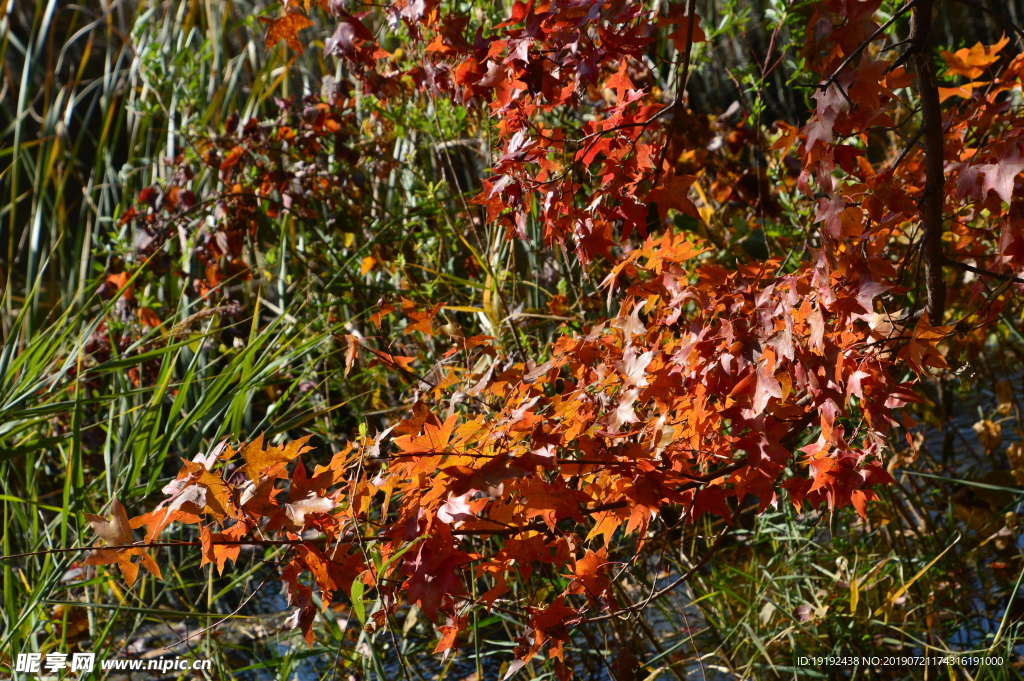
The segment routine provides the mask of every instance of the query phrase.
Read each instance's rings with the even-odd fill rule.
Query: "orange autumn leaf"
[[[460,617],[448,617],[446,623],[440,627],[441,636],[433,651],[435,653],[442,653],[445,659],[452,649],[456,648],[458,635],[466,630],[468,626],[468,616],[462,616]]]
[[[359,340],[356,336],[349,334],[345,335],[347,350],[346,348],[345,361],[345,375],[348,375],[355,361],[359,346]]]
[[[130,284],[128,283],[131,278],[131,274],[126,271],[115,274],[108,274],[106,277],[106,282],[112,285],[116,290],[121,292],[122,296],[127,300],[132,300],[134,297],[134,283]]]
[[[200,566],[210,563],[215,564],[219,575],[223,573],[227,560],[236,561],[242,548],[241,544],[235,543],[243,539],[249,530],[248,526],[243,523],[237,523],[230,528],[223,532],[213,532],[205,525],[201,527],[200,536],[202,547],[202,559]]]
[[[692,201],[687,196],[688,188],[696,181],[696,177],[688,175],[678,175],[669,172],[664,178],[660,185],[648,193],[648,201],[656,204],[663,223],[667,220],[667,209],[672,208],[700,220],[700,215]]]
[[[972,80],[978,78],[985,70],[999,59],[998,53],[1008,44],[1009,39],[1005,34],[1000,41],[986,48],[980,41],[970,48],[963,48],[954,52],[941,50],[940,54],[947,65],[948,73],[964,76]]]
[[[377,329],[380,329],[383,318],[396,310],[394,306],[382,300],[378,305],[378,309],[371,314],[371,321],[373,322]]]
[[[219,168],[221,170],[225,170],[237,164],[243,155],[245,150],[240,146],[236,146],[231,149],[221,162]],[[241,186],[237,184],[234,193],[241,193]]]
[[[98,546],[84,561],[84,565],[100,565],[117,564],[127,584],[131,587],[137,579],[139,564],[157,578],[161,578],[161,572],[156,562],[143,547],[132,546],[135,542],[132,534],[130,521],[121,502],[116,497],[111,504],[111,519],[88,513],[84,514],[92,528],[109,548]],[[132,557],[140,558],[138,563],[133,562]]]
[[[382,364],[389,368],[396,369],[403,371],[412,372],[412,364],[416,358],[408,356],[394,355],[377,350],[373,348],[366,348],[377,357],[370,365]]]
[[[574,581],[569,588],[569,593],[584,593],[593,600],[598,600],[610,588],[611,583],[607,576],[607,551],[604,547],[595,552],[588,549],[583,557],[577,560],[573,568]]]
[[[417,310],[415,303],[407,299],[402,298],[403,312],[410,320],[405,329],[406,334],[414,331],[418,331],[429,336],[433,335],[432,321],[440,310],[447,303],[438,303],[434,305],[427,310]]]
[[[700,26],[700,16],[686,14],[686,2],[681,2],[670,6],[670,11],[668,16],[659,19],[658,26],[677,25],[676,31],[666,36],[672,40],[676,50],[682,52],[686,50],[687,46],[702,42],[706,42],[707,38]],[[692,21],[692,32],[687,39],[687,30],[690,26]]]
[[[140,307],[137,312],[138,317],[141,323],[151,328],[159,327],[162,323],[162,321],[157,313],[153,309],[146,307]]]
[[[923,314],[917,322],[908,341],[898,354],[899,358],[904,359],[919,373],[927,374],[927,368],[931,367],[940,369],[948,368],[948,364],[938,348],[938,344],[952,332],[952,327],[946,326],[932,327],[927,314]]]
[[[971,97],[975,89],[989,84],[980,80],[949,88],[941,87],[938,88],[940,103],[945,101],[951,97],[957,96],[966,99]]]
[[[265,40],[265,46],[268,51],[281,41],[285,41],[289,48],[300,54],[304,53],[304,46],[297,36],[299,31],[314,25],[310,19],[301,13],[293,11],[286,14],[282,17],[273,20],[261,17],[260,20],[268,25],[267,34]]]

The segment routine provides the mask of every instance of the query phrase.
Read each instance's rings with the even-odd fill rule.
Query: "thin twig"
[[[198,631],[160,649],[161,650],[168,650],[217,627],[236,615],[262,588],[272,576],[276,574],[272,569],[257,587],[239,605],[236,609],[221,619],[205,628]]]
[[[1000,22],[1007,25],[1015,31],[1024,43],[1024,30],[1011,21],[1008,17],[1001,15],[979,3],[968,0],[954,0],[954,1],[967,6],[973,7],[995,18]]]
[[[589,623],[608,620],[633,612],[639,611],[646,607],[648,603],[670,592],[685,582],[711,559],[720,547],[722,542],[728,533],[733,529],[731,525],[726,525],[719,533],[709,550],[685,573],[665,587],[653,593],[644,601],[615,612],[591,618],[585,618],[581,623]]]

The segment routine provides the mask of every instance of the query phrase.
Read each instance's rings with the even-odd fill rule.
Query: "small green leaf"
[[[351,598],[354,611],[361,624],[365,624],[366,618],[365,604],[363,598],[365,586],[360,576],[353,581],[351,591]]]

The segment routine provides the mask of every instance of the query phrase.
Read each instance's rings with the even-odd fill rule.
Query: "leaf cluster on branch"
[[[917,13],[908,49],[933,60],[928,2],[907,3],[884,25],[876,16],[882,0],[814,2],[802,55],[819,80],[810,117],[801,127],[779,123],[774,140],[758,129],[738,137],[797,164],[793,186],[771,187],[755,172],[753,186],[803,202],[808,216],[801,233],[780,239],[785,257],[723,258],[715,238],[715,215],[731,196],[730,165],[716,160],[684,95],[693,50],[705,38],[691,1],[660,14],[639,0],[515,2],[506,21],[487,28],[426,0],[396,0],[376,20],[419,61],[404,62],[379,44],[371,15],[351,13],[343,1],[317,3],[336,25],[323,50],[341,61],[348,76],[334,94],[282,103],[279,121],[233,121],[223,136],[197,141],[197,155],[219,175],[223,190],[200,201],[190,192],[188,163],[171,184],[144,196],[125,218],[154,234],[154,251],[195,211],[216,211],[218,223],[201,246],[207,269],[195,290],[213,298],[220,283],[245,274],[240,254],[268,216],[335,223],[359,219],[375,199],[366,189],[366,172],[384,172],[353,111],[355,97],[444,99],[489,117],[494,160],[478,194],[460,199],[467,224],[500,224],[508,239],[526,238],[528,224],[540,224],[546,245],[569,252],[596,273],[613,314],[562,334],[538,357],[438,322],[444,305],[382,300],[372,320],[406,319],[405,333],[431,336],[445,327],[452,346],[443,355],[426,358],[399,354],[383,336],[346,335],[346,364],[374,363],[415,388],[410,412],[376,437],[362,436],[310,473],[301,459],[306,439],[272,446],[260,439],[187,462],[158,508],[129,521],[153,543],[171,522],[197,526],[205,562],[223,570],[245,543],[280,542],[290,547],[282,573],[294,612],[291,620],[311,642],[315,613],[343,592],[364,616],[382,625],[400,603],[416,603],[441,632],[436,653],[454,648],[473,608],[505,608],[521,620],[516,669],[540,653],[561,663],[572,626],[645,605],[618,602],[614,582],[645,549],[655,521],[671,506],[690,524],[711,513],[729,524],[752,502],[760,512],[783,501],[833,510],[852,505],[865,518],[876,487],[893,481],[884,465],[890,433],[914,423],[899,408],[922,399],[917,382],[949,367],[950,346],[998,317],[1013,300],[1024,261],[1024,216],[1017,178],[1024,165],[1020,92],[1024,57],[1003,58],[1007,41],[941,54],[950,87],[939,88],[933,66],[911,70],[884,30],[902,15]],[[92,518],[96,532],[114,548],[99,548],[91,563],[118,563],[131,582],[140,563],[158,575],[155,563],[132,539],[119,503],[111,521]],[[654,91],[647,49],[659,39],[673,42],[673,92]],[[293,4],[268,29],[268,42],[302,48],[296,33],[313,24]],[[565,577],[560,589],[531,590],[540,573]],[[777,211],[771,195],[757,199],[759,220]],[[375,589],[382,607],[367,615],[361,599]],[[689,234],[676,228],[682,215],[701,226]],[[878,141],[889,133],[905,142],[893,151]]]

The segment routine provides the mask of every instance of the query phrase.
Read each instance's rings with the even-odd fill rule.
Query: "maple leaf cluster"
[[[195,138],[190,145],[198,160],[183,154],[171,160],[177,169],[161,187],[144,188],[135,204],[120,217],[120,225],[130,225],[134,232],[135,258],[142,262],[140,277],[166,274],[164,244],[187,235],[196,243],[193,251],[201,262],[201,274],[190,282],[196,293],[213,305],[227,297],[222,288],[252,278],[244,256],[249,242],[264,243],[270,240],[270,221],[287,216],[311,225],[329,214],[327,228],[352,232],[367,213],[370,188],[366,175],[389,172],[389,167],[374,156],[381,141],[366,143],[359,134],[354,96],[346,81],[341,81],[335,93],[274,100],[280,116],[267,122],[252,118],[244,122],[234,113],[226,121],[224,134]],[[131,275],[123,270],[108,275],[110,294],[121,288],[126,299],[134,300],[133,287],[123,288]],[[195,191],[201,168],[212,174],[218,187],[198,201]],[[152,328],[162,322],[153,310],[140,311],[143,323]]]
[[[515,2],[508,20],[495,26],[493,36],[478,31],[473,41],[466,38],[469,17],[443,12],[438,1],[398,0],[387,7],[390,26],[404,25],[413,43],[422,43],[424,60],[406,69],[382,69],[389,54],[374,39],[374,34],[357,15],[349,14],[340,3],[325,3],[338,22],[335,32],[325,45],[325,52],[343,59],[366,92],[385,99],[402,92],[409,81],[424,92],[445,96],[466,107],[485,105],[498,122],[496,129],[502,151],[474,204],[484,207],[487,221],[498,220],[512,234],[523,235],[532,203],[545,206],[539,215],[547,244],[573,242],[581,262],[599,255],[612,259],[613,226],[625,237],[635,230],[646,234],[649,214],[654,210],[663,221],[669,208],[698,216],[685,190],[695,179],[668,166],[660,136],[650,136],[669,107],[633,79],[650,79],[649,68],[637,70],[645,47],[655,41],[657,28],[676,26],[670,37],[681,52],[705,39],[697,20],[675,8],[666,16],[657,16],[641,2]],[[574,112],[585,103],[593,115],[580,123],[580,138],[568,138],[563,128],[546,126],[541,118],[559,111]],[[279,20],[282,30],[297,25],[290,14]],[[287,40],[291,34],[268,33],[268,41]],[[583,173],[599,181],[581,181]]]
[[[923,126],[881,165],[868,160],[874,130],[899,130],[916,107],[915,100],[902,93],[920,77],[906,71],[905,58],[870,49],[887,39],[873,16],[881,2],[835,1],[822,3],[809,22],[809,32],[817,38],[804,49],[810,65],[822,78],[814,97],[817,105],[807,125],[787,131],[774,146],[788,150],[799,141],[803,169],[797,186],[808,196],[818,194],[816,218],[823,247],[816,252],[819,276],[861,277],[901,294],[911,259],[921,246],[920,208],[930,197],[941,204],[943,261],[933,265],[953,267],[955,276],[974,271],[957,292],[943,291],[943,300],[962,311],[962,322],[973,316],[971,327],[978,330],[997,318],[1018,291],[1013,288],[989,286],[999,280],[1012,281],[1021,271],[1024,240],[1020,193],[1014,185],[1024,166],[1020,104],[1010,104],[1005,94],[1020,89],[1024,72],[1024,54],[1005,59],[999,54],[1009,41],[1005,38],[986,48],[980,44],[954,52],[939,50],[947,67],[944,78],[966,77],[973,82],[938,89],[940,102],[968,101],[941,111],[942,147],[928,153],[917,142],[925,131]],[[910,347],[899,354],[920,371],[926,366],[947,368],[946,360],[920,340],[947,337],[951,329],[941,326],[945,320],[918,317],[919,331],[904,334]],[[944,178],[943,186],[930,186],[926,180],[927,153],[941,156]],[[889,323],[889,339],[897,335]]]
[[[366,589],[378,590],[381,622],[404,600],[440,626],[439,653],[455,648],[473,607],[494,607],[529,585],[538,572],[563,571],[561,590],[515,603],[524,631],[515,652],[519,667],[541,653],[562,663],[571,628],[595,617],[641,606],[617,602],[613,566],[642,552],[651,523],[672,506],[691,524],[710,514],[730,524],[748,503],[763,511],[786,498],[798,507],[853,508],[865,518],[876,487],[893,481],[882,463],[891,430],[914,424],[899,408],[919,400],[917,379],[948,368],[949,343],[999,316],[1024,261],[1024,215],[1016,178],[1024,167],[1024,119],[1006,94],[1021,87],[1024,57],[1009,59],[993,73],[1006,42],[943,53],[947,79],[970,79],[943,91],[945,185],[927,186],[927,153],[911,144],[880,162],[870,153],[877,130],[899,130],[917,80],[897,54],[879,49],[885,34],[875,16],[881,0],[815,2],[803,56],[820,79],[804,126],[780,125],[771,151],[799,165],[793,184],[809,215],[802,241],[787,243],[803,257],[748,259],[726,268],[698,237],[673,229],[673,218],[686,214],[710,231],[710,214],[732,199],[758,195],[767,183],[762,173],[738,170],[729,148],[762,141],[761,131],[722,131],[721,152],[706,144],[712,125],[687,110],[681,88],[669,101],[646,85],[643,50],[663,36],[686,62],[704,36],[699,19],[676,5],[663,15],[636,1],[514,3],[507,21],[469,38],[469,18],[442,12],[439,2],[399,0],[385,7],[391,29],[401,27],[424,58],[405,69],[396,68],[363,20],[332,1],[325,7],[338,23],[324,51],[341,59],[364,92],[383,99],[428,94],[484,110],[494,121],[499,151],[474,203],[511,238],[524,238],[528,219],[542,225],[546,243],[572,247],[581,263],[606,262],[602,286],[614,315],[561,335],[537,361],[499,347],[491,336],[453,334],[453,347],[430,368],[437,381],[420,381],[416,359],[355,334],[345,337],[347,367],[362,356],[418,386],[411,413],[374,438],[362,437],[309,474],[300,457],[306,440],[268,447],[262,439],[186,463],[159,508],[128,522],[154,541],[171,522],[198,525],[204,560],[223,570],[245,541],[282,541],[291,548],[283,573],[296,625],[310,642],[316,611],[342,592],[359,604]],[[318,208],[358,211],[363,196],[353,160],[339,173],[323,158],[330,137],[336,159],[355,129],[347,93],[331,102],[309,97],[294,128],[280,120],[267,131],[255,120],[206,145],[205,159],[230,189],[218,195],[225,227],[209,234],[210,267],[238,257],[242,236],[255,230],[265,204],[316,221]],[[949,306],[964,316],[955,324],[921,313],[912,274],[924,201],[942,201]],[[408,333],[433,334],[441,303],[422,308],[407,298],[381,304],[372,319],[377,326],[400,305]],[[190,201],[184,174],[175,200],[150,196],[150,211],[128,215],[149,230],[163,225],[159,213]],[[141,548],[100,549],[93,561],[117,562],[131,581]],[[93,521],[107,544],[134,544],[116,505],[114,521]],[[269,26],[268,42],[290,41],[307,23],[292,19]],[[550,121],[587,109],[573,133]],[[762,219],[778,211],[777,201],[761,198],[753,211]],[[231,273],[207,270],[205,293]],[[985,274],[961,288],[964,271]],[[300,154],[303,168],[284,162]],[[699,183],[710,175],[710,197]]]
[[[853,504],[862,515],[876,485],[891,481],[881,464],[881,432],[893,424],[892,406],[915,398],[910,386],[890,379],[878,347],[850,348],[850,324],[868,312],[861,306],[829,306],[799,277],[773,279],[764,275],[779,263],[770,262],[729,271],[715,265],[684,269],[702,250],[680,235],[651,237],[617,266],[631,281],[622,298],[621,314],[579,336],[563,336],[545,363],[495,361],[479,376],[449,366],[445,380],[418,401],[409,417],[375,439],[366,438],[308,474],[301,460],[305,439],[270,448],[261,439],[187,462],[157,509],[129,521],[153,542],[171,522],[198,524],[204,559],[222,570],[246,539],[281,537],[295,545],[283,575],[296,616],[309,640],[315,611],[313,592],[327,605],[338,591],[350,593],[354,579],[381,591],[393,608],[399,594],[447,627],[442,650],[466,627],[467,580],[483,580],[489,585],[476,604],[491,605],[509,592],[511,580],[528,583],[534,570],[546,564],[571,571],[565,591],[543,606],[532,604],[527,621],[534,634],[525,638],[516,654],[525,662],[543,649],[558,658],[567,636],[565,627],[597,611],[618,609],[608,566],[611,552],[628,540],[640,551],[650,523],[667,506],[681,507],[690,523],[709,512],[731,523],[738,508],[751,496],[762,511],[778,502],[778,489],[788,489],[792,501],[836,508]],[[359,547],[374,541],[384,560],[402,554],[387,570],[373,570]],[[793,457],[792,445],[809,426],[820,426],[821,437]],[[426,402],[444,403],[459,394],[468,408],[437,415]],[[868,438],[846,430],[856,411]],[[494,352],[484,340],[463,352]],[[311,529],[319,538],[302,541]]]

